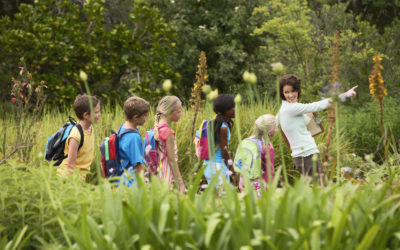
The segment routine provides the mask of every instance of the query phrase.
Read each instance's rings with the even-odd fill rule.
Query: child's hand
[[[179,188],[182,193],[185,194],[187,193],[187,190],[184,184],[183,180],[181,180],[179,184]]]
[[[355,86],[349,90],[344,93],[344,96],[347,98],[351,97],[355,97],[356,95],[355,89],[359,86],[357,85]]]

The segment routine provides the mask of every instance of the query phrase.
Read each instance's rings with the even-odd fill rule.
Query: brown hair
[[[150,110],[150,105],[147,101],[142,98],[135,96],[131,96],[133,97],[130,97],[125,101],[123,109],[127,120],[131,120],[132,119],[134,115],[141,116],[149,112]]]
[[[86,94],[82,94],[84,95],[78,95],[75,100],[73,105],[74,111],[78,119],[83,120],[84,118],[83,116],[85,112],[91,113],[90,111],[90,107],[89,96]],[[100,100],[95,96],[91,96],[93,108],[95,108],[100,102]]]
[[[286,100],[284,95],[283,90],[284,86],[288,85],[292,87],[294,91],[298,92],[298,99],[300,98],[301,94],[301,79],[297,76],[293,74],[289,74],[282,76],[280,79],[280,96],[282,100]]]

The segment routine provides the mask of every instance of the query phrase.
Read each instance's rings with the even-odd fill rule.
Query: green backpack
[[[234,167],[236,171],[246,170],[249,175],[249,178],[252,179],[260,178],[262,176],[261,163],[262,141],[258,139],[250,138],[246,138],[239,144],[234,160]]]

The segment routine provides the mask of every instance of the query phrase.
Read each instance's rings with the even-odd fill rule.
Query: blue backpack
[[[59,128],[56,132],[49,136],[48,140],[46,144],[45,153],[45,159],[48,161],[55,161],[54,166],[60,165],[64,159],[68,157],[68,155],[64,155],[65,144],[68,137],[73,127],[77,127],[79,131],[81,138],[78,150],[81,148],[84,142],[84,135],[83,130],[80,124],[76,122],[73,118],[69,117],[69,122],[65,123],[63,127]]]

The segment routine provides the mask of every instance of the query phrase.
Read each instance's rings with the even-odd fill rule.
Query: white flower
[[[341,172],[346,173],[351,173],[352,171],[352,169],[350,167],[346,166],[341,168]]]
[[[232,159],[228,159],[227,163],[228,163],[229,166],[233,165],[233,163]]]
[[[151,145],[147,145],[145,149],[145,153],[147,156],[152,148]]]
[[[201,184],[201,189],[206,189],[208,186],[208,184],[203,184],[202,186]]]
[[[227,173],[226,174],[229,176],[230,176],[234,173],[233,172],[229,170],[225,172]]]
[[[81,69],[79,75],[79,76],[81,80],[86,82],[88,78],[87,74],[83,71]]]
[[[272,70],[275,74],[279,75],[284,74],[285,70],[285,68],[282,63],[278,62],[274,63],[271,64]]]
[[[166,92],[170,91],[170,90],[172,86],[172,81],[169,79],[168,79],[164,81],[162,86],[163,88]]]
[[[257,82],[257,78],[255,74],[254,73],[250,73],[247,71],[246,70],[243,74],[243,79],[244,81],[249,83],[254,84]]]

